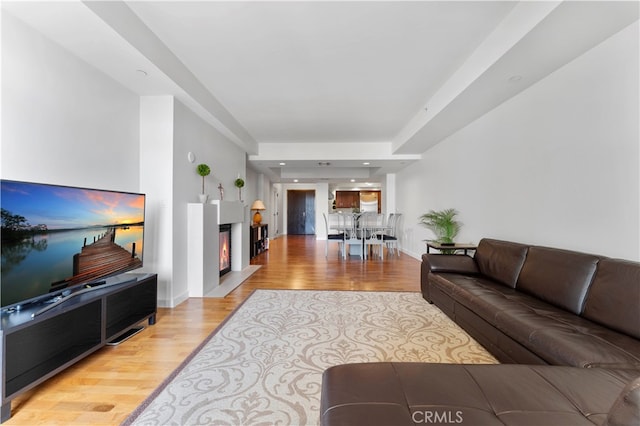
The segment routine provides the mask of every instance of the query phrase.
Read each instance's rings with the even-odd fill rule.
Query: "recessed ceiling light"
[[[356,180],[355,179],[351,179],[350,182],[354,183]]]
[[[514,75],[508,78],[509,83],[510,82],[515,82],[520,81],[523,77],[520,75]]]
[[[280,162],[279,165],[282,166],[286,165],[286,163],[284,162]]]
[[[370,162],[364,162],[361,164],[366,165],[370,165]]]
[[[293,182],[296,183],[298,182],[298,179],[294,179]]]

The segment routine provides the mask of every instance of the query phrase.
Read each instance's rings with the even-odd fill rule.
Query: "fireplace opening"
[[[219,225],[219,238],[220,242],[219,247],[220,252],[219,255],[219,275],[222,276],[227,273],[231,271],[231,224],[225,224],[223,225]]]

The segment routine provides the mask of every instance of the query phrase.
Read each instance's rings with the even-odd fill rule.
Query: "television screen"
[[[143,194],[4,180],[0,180],[1,235],[0,305],[4,307],[28,302],[47,294],[60,293],[71,287],[98,281],[103,278],[141,267],[143,258],[143,245],[145,201]]]

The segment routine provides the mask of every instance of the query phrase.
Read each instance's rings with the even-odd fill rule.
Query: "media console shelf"
[[[250,257],[252,258],[260,254],[266,250],[268,246],[267,242],[268,238],[268,223],[263,225],[251,225],[250,232]]]
[[[20,394],[34,387],[104,346],[146,319],[150,325],[155,324],[157,309],[157,274],[128,273],[107,279],[104,285],[82,290],[72,294],[54,307],[36,315],[42,309],[42,305],[26,306],[19,311],[3,312],[1,317],[0,336],[2,404],[0,410],[0,423],[11,417],[11,401]]]

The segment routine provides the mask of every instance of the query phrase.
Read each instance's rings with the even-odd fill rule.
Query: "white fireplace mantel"
[[[249,266],[249,232],[244,226],[248,219],[248,210],[240,201],[228,201],[214,200],[210,203],[189,203],[187,216],[188,248],[187,276],[189,297],[204,297],[220,287],[221,281],[219,274],[219,224],[231,224],[231,271],[222,277],[223,281],[228,275],[241,272]]]
[[[245,210],[245,206],[239,201],[234,201],[212,200],[211,204],[217,206],[218,218],[218,223],[223,224],[244,223]]]

